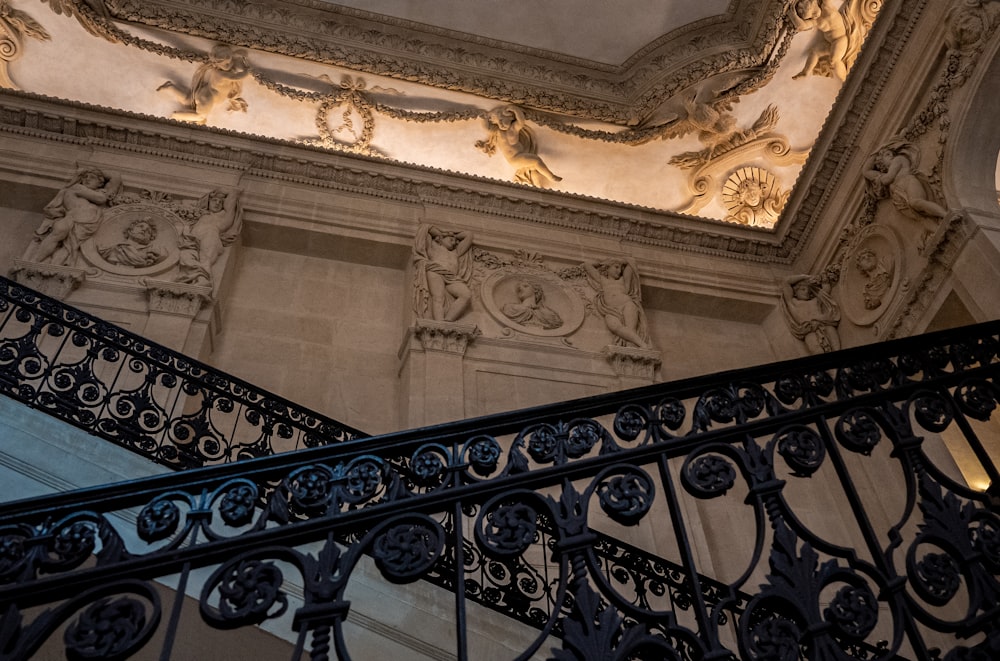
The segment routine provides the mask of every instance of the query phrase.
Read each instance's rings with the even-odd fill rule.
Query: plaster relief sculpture
[[[502,313],[510,320],[524,326],[533,326],[548,330],[557,329],[563,325],[563,321],[559,313],[547,306],[545,302],[545,292],[541,284],[522,278],[516,282],[514,290],[516,300],[504,304],[501,308]]]
[[[796,0],[789,8],[789,15],[793,24],[800,31],[816,30],[816,36],[808,51],[806,61],[801,71],[795,75],[796,79],[811,75],[831,76],[843,81],[854,62],[881,4],[881,0],[844,0],[838,7],[834,0]]]
[[[968,50],[980,43],[992,30],[993,19],[987,10],[983,0],[958,0],[955,6],[950,9],[946,17],[946,22],[948,29],[945,39],[946,44],[950,49],[963,50]]]
[[[17,85],[12,81],[8,73],[8,64],[16,60],[21,54],[24,38],[28,37],[43,41],[47,41],[51,38],[48,32],[35,20],[28,14],[11,6],[7,0],[0,0],[0,88],[19,89]]]
[[[154,266],[168,257],[166,251],[152,243],[157,239],[158,232],[155,222],[151,217],[144,217],[132,221],[125,229],[122,234],[125,241],[110,245],[96,247],[98,254],[109,264],[142,268]]]
[[[809,150],[793,150],[786,137],[773,131],[780,117],[777,108],[770,104],[749,128],[736,129],[736,118],[729,111],[732,103],[713,106],[691,97],[685,101],[688,117],[677,122],[671,130],[670,135],[678,136],[693,130],[698,131],[698,137],[707,148],[697,151],[682,152],[669,159],[670,164],[690,171],[688,182],[691,198],[679,211],[690,214],[695,213],[707,204],[715,195],[724,192],[716,188],[716,177],[749,160],[761,158],[780,166],[803,163]],[[737,215],[730,222],[743,222]]]
[[[146,199],[139,201],[129,200],[130,194],[123,194],[110,209],[105,211],[99,227],[92,238],[81,243],[81,251],[87,262],[107,273],[122,276],[145,276],[164,272],[176,265],[178,261],[178,228],[183,221],[165,204]]]
[[[184,109],[172,113],[172,119],[200,124],[205,124],[209,112],[220,103],[227,102],[227,110],[245,112],[248,104],[240,95],[242,88],[241,80],[249,74],[250,68],[246,50],[242,49],[234,49],[229,46],[220,44],[213,48],[207,62],[201,65],[196,71],[188,88],[169,80],[158,86],[157,91],[165,90],[171,93],[184,105]]]
[[[36,237],[25,252],[24,261],[70,266],[75,266],[80,250],[80,246],[96,232],[101,222],[102,214],[121,187],[121,178],[118,174],[107,175],[95,168],[88,168],[79,171],[66,187],[61,189],[49,204],[44,207],[45,219],[36,231]]]
[[[469,285],[473,270],[471,255],[473,235],[466,231],[446,231],[433,226],[421,225],[416,234],[413,258],[415,270],[415,299],[414,310],[418,318],[454,322],[463,316],[471,304],[472,292]]]
[[[883,300],[888,292],[892,282],[894,264],[890,261],[888,262],[872,250],[866,248],[859,252],[855,258],[854,266],[865,278],[862,297],[865,309],[870,310],[875,310],[883,305]]]
[[[867,159],[864,165],[863,175],[868,182],[868,193],[876,199],[890,199],[894,208],[905,216],[918,222],[923,228],[923,233],[918,243],[918,250],[922,250],[939,222],[947,215],[947,210],[936,201],[927,177],[916,169],[920,159],[920,149],[913,143],[896,138],[885,145]]]
[[[541,262],[530,263],[517,260],[518,264],[507,263],[484,279],[481,288],[483,306],[502,327],[503,337],[514,337],[514,331],[520,334],[541,337],[560,338],[565,345],[572,346],[566,338],[576,331],[584,321],[586,311],[583,300],[558,274],[544,267]],[[481,260],[486,256],[481,252],[476,256]]]
[[[477,142],[475,146],[490,156],[494,155],[498,150],[515,169],[515,181],[541,187],[551,182],[560,182],[562,178],[554,174],[537,154],[537,147],[533,132],[526,124],[523,111],[515,106],[505,106],[492,110],[487,117],[487,123],[491,134],[487,140]]]
[[[805,274],[790,277],[783,282],[781,303],[783,312],[792,335],[803,342],[811,355],[839,350],[841,346],[838,330],[841,314],[840,308],[830,293],[833,284],[837,283],[838,275],[835,270],[830,270],[821,277]]]
[[[214,190],[201,198],[196,205],[199,215],[194,222],[184,227],[179,239],[180,257],[180,272],[176,280],[180,282],[210,288],[213,284],[212,267],[222,254],[225,248],[233,243],[242,229],[242,215],[239,208],[240,189]]]
[[[744,167],[733,173],[723,186],[722,201],[728,212],[725,220],[755,227],[773,227],[786,203],[790,192],[780,190],[772,172],[756,167]]]
[[[755,139],[771,131],[777,123],[779,117],[776,106],[769,105],[761,114],[751,127],[746,129],[736,129],[736,117],[729,112],[731,106],[722,106],[727,110],[721,111],[711,105],[697,100],[697,96],[693,95],[683,102],[688,116],[675,125],[676,134],[680,135],[693,131],[697,132],[699,140],[708,148],[695,152],[684,152],[673,157],[669,162],[683,169],[690,169],[704,165],[720,155]]]
[[[603,317],[608,329],[615,337],[615,344],[622,346],[632,346],[645,349],[650,347],[650,339],[641,300],[641,290],[637,270],[631,262],[613,258],[598,262],[586,262],[582,264],[588,280],[597,293],[593,302],[595,310]]]
[[[849,320],[857,326],[871,326],[890,310],[898,292],[905,291],[908,285],[904,277],[904,256],[896,231],[883,224],[873,223],[862,228],[850,238],[836,266],[841,275],[840,288],[843,311]]]

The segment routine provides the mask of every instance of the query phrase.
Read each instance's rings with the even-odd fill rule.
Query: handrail
[[[467,598],[477,557],[505,569],[540,566],[553,606],[536,614],[541,632],[519,658],[529,658],[558,630],[564,646],[556,658],[782,658],[798,649],[809,659],[937,657],[926,632],[955,637],[943,659],[1000,652],[1000,511],[991,493],[972,489],[933,461],[924,446],[945,432],[960,437],[992,484],[1000,484],[986,426],[1000,396],[1000,321],[877,345],[464,421],[10,503],[0,515],[0,605],[12,609],[0,630],[0,648],[28,654],[75,612],[82,618],[114,595],[148,623],[165,611],[141,584],[155,576],[215,567],[200,593],[202,620],[219,629],[262,623],[293,607],[298,650],[347,655],[341,624],[351,616],[344,594],[361,557],[369,554],[386,580],[398,584],[429,577],[454,592],[455,655],[469,659]],[[636,585],[608,575],[610,557],[596,531],[618,526],[624,535],[637,526],[669,545],[688,610],[684,618],[662,600],[640,598]],[[719,579],[704,555],[725,552],[693,540],[704,525],[691,505],[719,499],[746,509],[746,566]],[[844,546],[797,510],[789,485],[806,480],[838,493],[838,515],[857,532],[858,547]],[[903,502],[896,519],[868,509],[860,465],[879,475],[879,487]],[[295,568],[303,597],[295,603],[278,566]],[[60,606],[21,625],[26,609],[52,603]],[[143,629],[121,644],[138,649],[150,639]],[[134,528],[120,524],[130,513],[138,512]]]
[[[320,446],[365,437],[363,432],[285,399],[47,296],[0,276],[0,393],[15,399],[162,464],[178,469],[264,456],[281,451]]]

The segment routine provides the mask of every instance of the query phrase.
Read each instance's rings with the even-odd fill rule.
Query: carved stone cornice
[[[807,184],[792,193],[781,224],[783,228],[782,245],[788,250],[783,261],[789,263],[797,258],[811,233],[825,213],[828,201],[841,182],[848,164],[853,156],[858,140],[876,106],[882,101],[882,92],[907,42],[927,4],[927,0],[888,0],[881,10],[880,19],[872,30],[862,59],[853,68],[834,108],[813,148],[798,180]],[[854,171],[848,174],[860,178]]]
[[[461,355],[464,355],[469,343],[482,334],[478,326],[471,324],[464,324],[426,319],[416,319],[412,330],[413,336],[418,339],[424,351],[439,351]]]
[[[0,91],[0,132],[41,139],[175,159],[220,168],[241,170],[258,177],[414,203],[424,203],[601,235],[618,237],[619,241],[764,263],[786,262],[789,248],[776,242],[772,234],[719,221],[681,216],[677,214],[555,191],[544,191],[519,185],[413,165],[397,165],[372,157],[342,154],[289,142],[210,127],[194,126],[160,118],[74,102],[52,99],[18,91]],[[796,243],[804,237],[795,234]]]
[[[419,82],[448,90],[458,90],[532,108],[622,124],[636,123],[674,94],[720,73],[747,71],[746,79],[728,93],[734,96],[757,88],[772,74],[777,64],[775,55],[791,35],[786,28],[785,0],[734,0],[726,14],[698,21],[673,31],[646,45],[618,67],[313,0],[281,0],[234,2],[227,0],[119,0],[108,3],[113,19],[191,34],[212,38],[225,43],[264,50],[368,73]]]

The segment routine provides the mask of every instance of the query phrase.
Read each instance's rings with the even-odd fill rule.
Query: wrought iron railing
[[[60,302],[0,277],[0,393],[15,399],[168,466],[183,468],[269,455],[277,452],[318,446],[367,436],[362,432],[258,388]]]
[[[368,658],[380,645],[349,625],[366,619],[391,623],[366,629],[393,650],[407,640],[444,649],[442,658],[661,659],[994,659],[1000,655],[1000,510],[987,483],[1000,484],[996,463],[1000,429],[991,416],[1000,395],[1000,322],[870,347],[499,415],[8,504],[0,517],[0,655],[15,660],[54,652],[73,658],[124,658],[136,652],[162,658],[188,658],[194,640],[206,659],[216,631],[259,625],[286,638],[289,658]],[[534,618],[535,630],[506,629],[468,602],[485,591]],[[352,588],[382,582],[376,596]],[[421,583],[395,590],[422,577],[450,590]],[[673,565],[650,566],[657,555]]]

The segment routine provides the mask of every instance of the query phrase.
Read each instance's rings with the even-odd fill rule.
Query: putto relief
[[[843,81],[856,60],[862,45],[882,4],[882,0],[844,0],[838,3],[834,0],[794,0],[789,7],[789,18],[798,31],[816,31],[809,47],[803,68],[794,78],[816,75],[835,77]]]
[[[600,261],[585,262],[581,265],[590,284],[596,292],[592,303],[596,312],[603,317],[607,327],[613,336],[616,345],[644,349],[652,348],[645,315],[642,305],[640,281],[636,267],[629,259],[611,258]]]
[[[917,245],[918,250],[922,251],[928,240],[948,213],[939,200],[927,176],[918,170],[921,154],[917,144],[901,139],[894,139],[884,145],[867,159],[863,167],[863,175],[867,182],[867,195],[876,200],[888,199],[896,211],[917,223],[921,230]]]
[[[82,168],[74,176],[43,209],[44,219],[35,232],[35,238],[24,253],[23,260],[29,262],[75,267],[80,253],[81,245],[94,235],[101,223],[103,214],[116,194],[121,190],[121,177],[115,173],[106,174],[98,168]]]
[[[538,187],[543,187],[554,182],[560,182],[562,178],[554,174],[537,153],[538,149],[534,133],[527,125],[523,112],[519,107],[510,105],[494,109],[488,113],[486,120],[490,136],[485,140],[476,142],[476,147],[492,157],[498,150],[515,170],[514,181]]]
[[[419,227],[415,239],[413,253],[414,277],[414,311],[417,319],[431,319],[435,321],[456,322],[466,314],[470,307],[472,299],[470,284],[473,269],[471,252],[473,239],[471,232],[460,230],[454,231],[424,224]]]
[[[179,238],[179,273],[175,281],[198,286],[213,286],[214,282],[212,271],[213,266],[226,248],[234,242],[242,228],[242,215],[239,203],[241,191],[237,189],[213,190],[198,200],[195,206],[196,213],[193,222],[186,223]]]
[[[834,268],[819,276],[807,274],[791,276],[782,282],[782,309],[791,334],[803,343],[810,354],[817,354],[839,350],[841,345],[838,329],[841,317],[840,307],[831,295],[832,286],[838,282],[839,274]]]
[[[209,113],[219,104],[225,103],[228,111],[247,112],[247,103],[240,95],[242,91],[242,80],[249,76],[250,68],[247,51],[243,49],[236,49],[220,43],[213,48],[205,63],[201,64],[195,72],[189,86],[167,80],[156,89],[172,94],[184,107],[172,114],[172,119],[199,124],[205,124]]]

